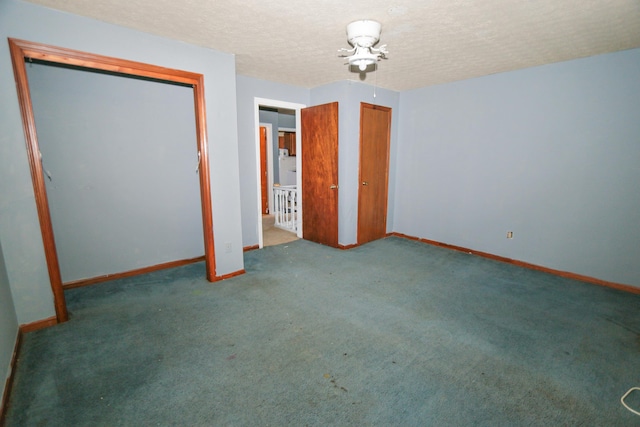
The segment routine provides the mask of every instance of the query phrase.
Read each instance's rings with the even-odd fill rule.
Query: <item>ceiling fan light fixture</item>
[[[359,21],[354,21],[347,25],[347,37],[350,44],[355,47],[360,46],[360,47],[369,48],[375,45],[379,40],[381,29],[381,24],[376,21],[370,20],[361,20]]]
[[[350,66],[357,66],[360,71],[365,71],[369,65],[375,64],[378,59],[378,55],[371,53],[369,49],[363,48],[356,48],[355,52],[352,56],[348,57],[348,62]]]
[[[352,22],[347,25],[347,38],[352,47],[351,49],[342,48],[338,52],[346,52],[352,55],[340,55],[346,57],[350,66],[358,67],[361,72],[365,72],[370,65],[374,64],[381,59],[386,59],[387,50],[385,44],[376,49],[374,46],[378,43],[382,26],[379,22],[371,20],[361,20]]]

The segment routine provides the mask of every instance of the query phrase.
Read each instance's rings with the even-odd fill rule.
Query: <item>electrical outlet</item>
[[[513,233],[512,231],[508,231],[507,233],[507,237],[508,239],[512,239],[513,237]]]
[[[232,251],[232,244],[230,242],[226,242],[225,245],[225,252],[227,253],[231,253]]]

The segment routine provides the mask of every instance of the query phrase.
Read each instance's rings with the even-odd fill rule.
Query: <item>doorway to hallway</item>
[[[301,160],[299,156],[292,155],[300,148],[300,135],[296,130],[300,129],[300,111],[306,105],[268,99],[254,98],[255,124],[257,192],[257,203],[256,218],[259,244],[259,248],[269,245],[264,242],[282,241],[290,239],[294,240],[302,237],[302,206],[299,202],[296,207],[295,218],[295,227],[292,231],[277,230],[275,214],[276,208],[276,201],[273,190],[281,186],[281,171],[284,175],[289,172],[295,172],[292,184],[287,181],[295,190],[296,200],[299,200],[300,180]],[[278,137],[280,131],[295,132],[295,139],[290,144],[286,152],[281,149]],[[280,231],[292,235],[272,239],[273,235],[280,234]],[[261,143],[261,127],[266,127],[265,138]],[[269,232],[269,236],[265,236],[265,230]],[[271,219],[272,215],[274,224],[272,228]],[[289,175],[286,179],[293,179]],[[264,203],[268,205],[264,210]]]

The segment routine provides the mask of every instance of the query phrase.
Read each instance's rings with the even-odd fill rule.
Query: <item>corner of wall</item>
[[[15,354],[19,340],[19,330],[17,318],[14,306],[3,254],[1,242],[0,243],[0,374],[0,394],[0,425],[2,425],[2,418],[4,413],[6,400],[11,385],[10,381],[15,361]]]

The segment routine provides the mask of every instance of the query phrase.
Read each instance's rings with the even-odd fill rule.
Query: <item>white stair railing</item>
[[[275,226],[284,229],[295,232],[297,231],[297,189],[295,185],[291,185],[287,186],[273,186],[274,196],[274,206]]]

